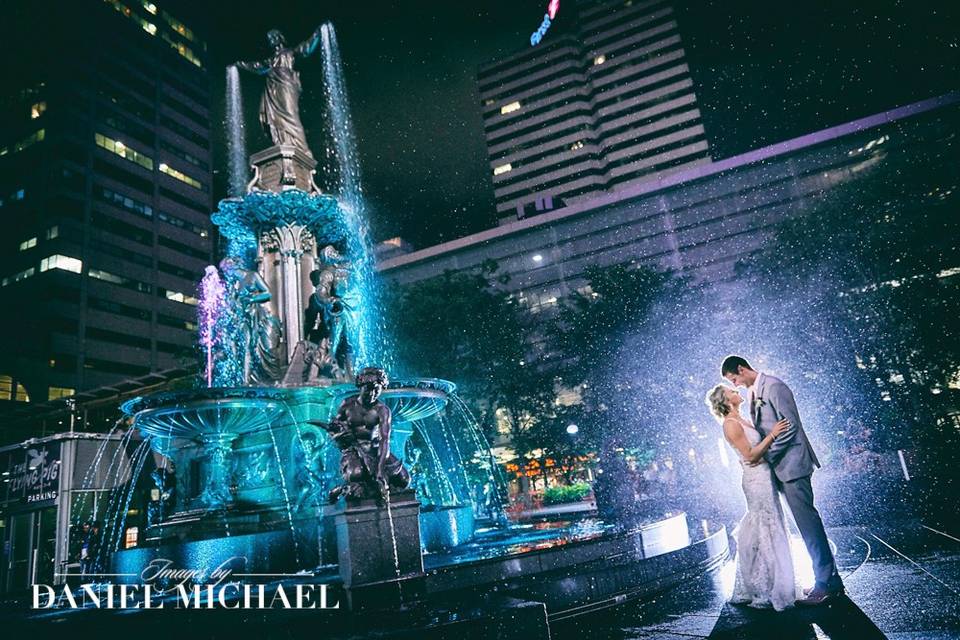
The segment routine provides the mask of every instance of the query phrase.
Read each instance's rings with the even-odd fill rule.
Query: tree
[[[439,276],[389,290],[386,299],[398,370],[405,374],[446,379],[458,384],[458,393],[471,409],[489,439],[496,432],[498,412],[514,425],[526,425],[541,415],[552,398],[552,377],[527,362],[530,319],[508,294],[493,286],[492,282],[507,283],[497,277],[497,264],[490,260],[473,273],[447,271]]]

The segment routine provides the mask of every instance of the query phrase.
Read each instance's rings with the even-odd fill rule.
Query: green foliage
[[[552,398],[552,378],[524,361],[528,350],[529,317],[507,294],[491,285],[491,281],[497,281],[497,264],[489,261],[476,273],[447,271],[441,276],[404,286],[389,287],[385,303],[389,311],[396,357],[401,373],[447,379],[458,384],[458,392],[474,413],[487,435],[491,436],[495,428],[495,411],[501,409],[519,424],[522,416],[540,416]]]
[[[578,502],[584,499],[590,494],[591,488],[590,484],[584,482],[580,482],[570,485],[565,485],[550,487],[543,492],[543,505],[545,506],[569,503]]]

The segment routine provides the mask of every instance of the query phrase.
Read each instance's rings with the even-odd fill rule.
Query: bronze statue
[[[332,245],[324,247],[317,258],[323,265],[309,275],[315,290],[311,295],[307,312],[307,333],[321,348],[320,360],[333,365],[336,378],[349,379],[352,374],[351,359],[353,351],[349,335],[359,322],[360,294],[353,280],[353,266]]]
[[[359,389],[359,395],[346,399],[341,405],[334,420],[329,423],[310,422],[327,430],[341,453],[340,471],[345,483],[333,489],[329,495],[329,502],[334,503],[343,495],[350,502],[371,498],[381,501],[391,488],[398,490],[406,489],[410,483],[410,475],[398,458],[391,453],[389,444],[392,419],[390,409],[378,399],[388,383],[386,371],[373,367],[366,367],[356,377],[356,384]]]
[[[282,329],[279,320],[271,313],[266,304],[272,297],[270,290],[258,272],[244,267],[236,259],[229,257],[221,261],[220,266],[232,300],[234,312],[238,314],[242,330],[241,344],[233,345],[244,364],[243,383],[269,383],[280,379],[282,372],[281,352],[282,346]]]
[[[309,39],[293,48],[289,48],[282,33],[275,29],[268,32],[267,39],[273,51],[271,57],[263,61],[253,62],[235,62],[237,67],[266,77],[266,84],[260,103],[260,123],[271,139],[274,145],[285,145],[297,147],[312,158],[312,154],[307,144],[304,130],[299,113],[299,100],[302,89],[299,74],[294,68],[295,57],[305,57],[311,55],[318,45],[321,37],[321,27],[318,27]]]

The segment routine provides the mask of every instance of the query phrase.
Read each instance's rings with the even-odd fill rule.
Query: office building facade
[[[512,222],[445,243],[385,259],[378,264],[381,274],[390,282],[401,285],[439,276],[446,271],[477,271],[487,260],[497,261],[504,288],[532,312],[543,312],[586,285],[585,269],[590,266],[635,265],[682,274],[696,283],[719,283],[736,278],[736,263],[767,246],[779,224],[829,202],[830,194],[846,185],[862,184],[864,206],[897,206],[907,210],[942,204],[939,192],[929,195],[929,201],[913,201],[905,189],[902,203],[877,203],[870,199],[872,181],[919,181],[932,172],[956,173],[957,149],[951,142],[960,126],[960,94],[949,94],[843,124],[722,160],[653,179],[537,216]],[[946,183],[943,187],[955,199],[956,188]]]
[[[541,43],[505,58],[481,66],[477,78],[498,216],[503,224],[654,178],[709,163],[710,151],[674,10],[670,4],[661,0],[643,1],[585,2],[570,19],[577,25],[565,33],[547,34]]]
[[[212,208],[209,84],[204,44],[190,28],[155,3],[136,0],[25,6],[15,11],[23,63],[13,82],[3,87],[3,113],[8,126],[0,145],[0,208],[5,224],[0,272],[0,297],[6,309],[0,334],[0,403],[43,402],[173,368],[193,356],[196,321],[196,284],[213,255],[209,214]]]

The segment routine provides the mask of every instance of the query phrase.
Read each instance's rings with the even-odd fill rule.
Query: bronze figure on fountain
[[[345,483],[335,488],[329,493],[329,502],[334,503],[343,495],[350,503],[372,498],[379,502],[388,497],[388,491],[406,489],[410,483],[410,475],[398,458],[390,452],[390,438],[392,419],[390,409],[378,399],[389,382],[386,373],[382,368],[368,367],[360,371],[356,378],[359,394],[343,401],[334,420],[328,423],[315,421],[311,422],[327,431],[341,452],[340,472]]]
[[[296,147],[312,158],[306,139],[305,131],[300,119],[299,108],[299,100],[302,89],[299,74],[294,67],[295,57],[306,57],[312,54],[320,42],[322,27],[318,27],[307,40],[293,48],[287,47],[284,35],[278,30],[274,29],[268,32],[267,38],[272,50],[271,56],[266,60],[253,62],[235,62],[237,67],[266,77],[266,83],[260,104],[260,123],[271,139],[274,145]]]

